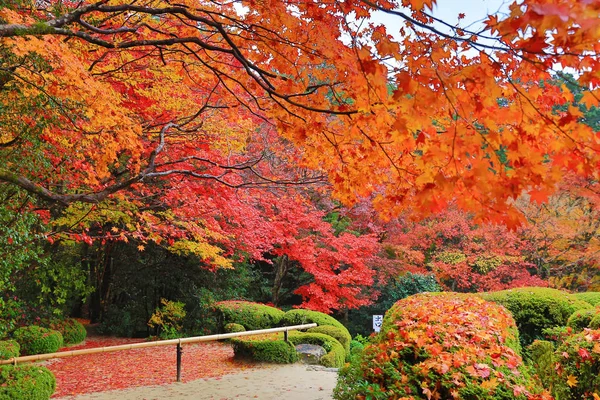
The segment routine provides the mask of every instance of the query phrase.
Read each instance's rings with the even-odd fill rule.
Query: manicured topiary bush
[[[327,352],[319,361],[320,364],[327,367],[337,368],[341,368],[344,364],[346,356],[346,351],[339,341],[327,334],[318,333],[289,332],[289,339],[294,345],[303,344],[310,344],[322,346]]]
[[[227,333],[243,332],[246,331],[245,327],[242,325],[234,323],[229,323],[224,326],[224,331]]]
[[[329,325],[324,325],[308,329],[307,332],[312,333],[319,333],[327,335],[332,337],[339,341],[343,347],[347,356],[350,352],[350,342],[349,338],[346,334],[346,332],[337,327]]]
[[[507,308],[512,314],[518,327],[522,343],[525,347],[530,344],[536,339],[543,339],[542,330],[548,328],[566,325],[568,319],[575,311],[593,308],[590,304],[566,292],[550,288],[530,287],[524,287],[494,292],[483,293],[479,295],[486,300],[498,303]]]
[[[20,356],[20,347],[17,341],[13,340],[5,340],[0,342],[0,360],[5,360]]]
[[[256,361],[278,363],[293,363],[299,360],[294,344],[290,342],[283,340],[283,335],[272,334],[262,335],[250,336],[231,339],[235,356],[238,357],[249,358]]]
[[[57,331],[37,326],[29,326],[17,329],[13,334],[13,338],[20,344],[20,350],[22,355],[30,355],[56,352],[63,344],[63,339],[61,333]]]
[[[316,311],[301,309],[296,309],[286,312],[281,321],[281,325],[285,326],[298,325],[312,323],[316,323],[320,326],[332,326],[338,328],[342,333],[344,337],[340,342],[350,344],[351,336],[347,328],[341,323],[334,318],[326,314]],[[343,345],[346,349],[346,345]]]
[[[600,292],[582,292],[578,293],[574,293],[573,295],[580,300],[586,301],[592,305],[600,305]]]
[[[591,322],[595,315],[600,314],[600,308],[594,309],[593,307],[589,309],[584,309],[575,311],[569,318],[567,321],[567,326],[572,328],[573,330],[577,332],[581,331],[589,326]]]
[[[345,400],[369,399],[429,399],[433,398],[474,400],[491,399],[527,399],[531,395],[544,392],[541,386],[534,380],[517,352],[507,344],[518,342],[514,320],[508,311],[499,305],[484,301],[478,296],[453,293],[431,293],[412,296],[398,302],[386,313],[381,331],[365,348],[361,357],[354,358],[349,365],[341,370],[333,398]]]
[[[55,330],[61,333],[63,337],[64,344],[68,344],[70,345],[77,344],[85,340],[87,333],[85,327],[81,323],[76,320],[72,318],[68,318],[63,320],[57,319],[47,321],[43,326],[47,328]]]
[[[280,322],[285,313],[279,309],[262,304],[244,301],[223,301],[215,304],[215,310],[217,318],[219,330],[224,331],[225,324],[236,323],[244,326],[246,330],[255,330],[272,328],[277,326]]]
[[[7,365],[0,367],[0,400],[47,400],[54,393],[56,382],[54,375],[45,367],[31,366],[28,365],[20,366]]]

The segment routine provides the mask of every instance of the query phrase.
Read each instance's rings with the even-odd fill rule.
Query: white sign
[[[383,315],[373,315],[373,330],[376,332],[380,332],[381,327],[383,322]]]

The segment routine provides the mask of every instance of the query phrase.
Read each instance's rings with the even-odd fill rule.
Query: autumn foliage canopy
[[[357,294],[346,287],[371,283],[365,264],[375,245],[375,237],[335,235],[322,224],[323,213],[315,205],[319,196],[330,196],[346,205],[367,199],[383,217],[392,217],[410,205],[419,216],[442,210],[451,202],[486,219],[513,225],[522,219],[513,202],[525,192],[535,201],[545,201],[566,173],[597,180],[600,169],[600,136],[581,121],[582,109],[572,106],[574,94],[556,80],[564,69],[572,73],[583,95],[579,103],[588,108],[599,105],[600,91],[598,1],[527,0],[511,4],[506,19],[490,14],[480,32],[458,25],[437,21],[430,13],[434,0],[361,0],[313,2],[291,0],[225,1],[111,0],[89,1],[0,1],[0,181],[4,188],[20,188],[36,199],[32,208],[53,225],[50,239],[64,237],[86,242],[118,239],[156,242],[176,252],[197,254],[208,266],[230,266],[234,248],[254,256],[290,254],[315,276],[316,284],[302,289],[306,298],[337,290],[350,304]],[[377,10],[395,18],[394,29],[369,19]],[[317,307],[325,310],[337,305],[322,299]],[[299,226],[291,233],[288,224],[297,221]]]

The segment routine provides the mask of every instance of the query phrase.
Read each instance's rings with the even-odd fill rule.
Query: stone
[[[322,346],[309,344],[299,344],[295,346],[295,347],[300,359],[300,362],[311,365],[315,365],[319,364],[319,359],[327,353],[325,349]]]

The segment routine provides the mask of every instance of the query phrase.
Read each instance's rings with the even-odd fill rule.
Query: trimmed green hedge
[[[574,293],[573,295],[580,300],[582,300],[587,302],[592,305],[597,306],[595,305],[600,305],[600,292],[580,292],[578,293]]]
[[[7,365],[0,367],[0,400],[48,400],[55,391],[56,381],[54,376],[47,368],[43,367],[26,365],[20,366]]]
[[[278,363],[284,364],[298,362],[298,355],[294,345],[290,342],[280,339],[281,335],[261,335],[257,336],[252,336],[236,338],[231,339],[235,356],[238,357],[250,358],[256,361]]]
[[[63,338],[61,333],[57,331],[37,326],[29,326],[17,329],[13,334],[13,338],[19,343],[22,356],[23,355],[32,355],[56,352],[63,344]]]
[[[518,327],[522,344],[527,346],[537,339],[543,339],[542,330],[548,328],[566,325],[569,317],[576,311],[593,308],[590,304],[566,292],[550,288],[532,287],[526,287],[478,294],[484,299],[495,302],[504,306],[512,313]]]
[[[478,296],[453,293],[430,293],[411,296],[396,303],[385,315],[381,332],[373,337],[360,356],[352,357],[349,365],[341,370],[333,398],[340,400],[373,399],[430,399],[496,400],[529,399],[530,395],[543,393],[543,389],[532,376],[519,355],[507,343],[511,340],[518,341],[514,319],[504,307],[485,301]]]
[[[600,308],[596,309],[584,309],[575,311],[569,318],[567,321],[567,326],[573,328],[574,331],[578,332],[588,327],[595,316],[600,313]]]
[[[49,321],[43,325],[46,328],[51,329],[57,331],[61,333],[63,337],[64,344],[68,344],[71,345],[80,343],[84,341],[87,336],[87,332],[85,328],[81,323],[76,320],[71,318],[66,319],[62,320],[57,319]]]
[[[242,325],[234,323],[229,323],[224,326],[224,331],[227,333],[243,332],[246,331],[245,327]]]
[[[323,326],[318,326],[307,330],[308,333],[319,333],[327,335],[332,337],[338,341],[343,347],[345,351],[347,357],[350,353],[350,341],[348,337],[344,331],[337,327],[329,325],[321,325]]]
[[[285,313],[279,309],[262,304],[244,301],[223,301],[215,304],[215,312],[217,317],[218,327],[221,332],[224,331],[225,324],[234,323],[244,326],[246,330],[256,330],[272,328],[277,326],[280,322]]]
[[[294,345],[303,344],[310,344],[322,346],[327,351],[326,355],[322,356],[319,362],[323,366],[335,368],[342,368],[345,362],[346,354],[345,349],[339,341],[328,334],[318,333],[307,333],[294,331],[289,333],[289,339]]]
[[[20,353],[20,347],[18,342],[14,340],[6,340],[4,341],[0,341],[0,360],[6,360],[10,359],[14,357],[19,357]]]
[[[342,332],[344,339],[340,340],[344,347],[349,349],[349,344],[351,340],[351,336],[347,328],[340,322],[334,318],[326,314],[316,311],[301,309],[296,309],[286,312],[281,321],[281,325],[285,326],[298,325],[310,323],[316,323],[320,326],[332,326],[337,328]]]

